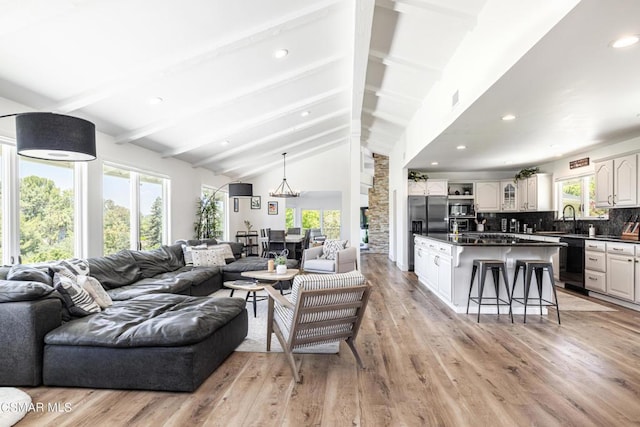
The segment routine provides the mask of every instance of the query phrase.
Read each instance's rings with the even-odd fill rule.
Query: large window
[[[340,222],[341,210],[313,210],[303,209],[301,212],[301,220],[302,228],[306,229],[311,228],[321,228],[322,234],[326,235],[328,239],[340,239]]]
[[[230,240],[227,236],[227,202],[226,204],[227,196],[227,192],[218,191],[215,195],[215,209],[211,209],[208,213],[211,218],[211,233],[217,240]],[[202,198],[208,198],[216,190],[205,185],[202,189]],[[207,221],[203,221],[203,226],[206,226]]]
[[[23,263],[28,263],[69,258],[74,255],[74,167],[72,163],[68,162],[38,160],[19,157],[19,171],[20,185],[19,189],[20,217],[19,227],[20,231],[20,255]]]
[[[3,198],[3,178],[4,174],[3,169],[3,146],[4,145],[0,144],[0,263],[3,259],[3,240],[4,218],[4,212],[5,206]]]
[[[103,254],[111,254],[123,249],[136,249],[147,250],[159,247],[166,242],[168,220],[166,213],[168,180],[165,178],[135,171],[113,165],[104,164],[103,173],[103,237],[104,241]]]
[[[594,175],[590,175],[582,177],[573,178],[557,181],[558,207],[558,217],[562,217],[564,212],[569,216],[571,209],[565,209],[566,206],[571,206],[575,209],[576,217],[581,218],[587,218],[608,217],[608,210],[595,207],[595,179]]]

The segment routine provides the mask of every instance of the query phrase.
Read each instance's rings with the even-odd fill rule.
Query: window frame
[[[587,179],[595,180],[595,172],[584,173],[584,174],[560,177],[555,179],[555,196],[557,218],[563,218],[563,210],[565,206],[563,202],[563,193],[562,188],[564,184],[570,181],[581,181],[580,188],[580,209],[576,211],[576,220],[608,220],[608,210],[602,209],[605,211],[602,215],[594,216],[590,216],[588,209],[585,215],[585,206],[589,206],[590,202],[596,202],[590,198],[588,183]]]

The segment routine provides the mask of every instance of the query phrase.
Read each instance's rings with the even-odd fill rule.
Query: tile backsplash
[[[520,222],[521,230],[524,223],[538,231],[559,231],[573,233],[573,221],[569,220],[556,219],[556,211],[549,211],[547,212],[528,212],[506,213],[480,213],[477,215],[479,223],[486,218],[485,231],[501,232],[501,220],[505,217],[509,222],[512,218]],[[587,234],[589,224],[594,224],[597,234],[602,235],[612,235],[617,236],[621,234],[624,223],[631,217],[640,216],[640,208],[622,208],[618,209],[609,209],[609,220],[592,219],[594,220],[576,220],[576,234]],[[475,232],[475,224],[472,224],[471,230]]]

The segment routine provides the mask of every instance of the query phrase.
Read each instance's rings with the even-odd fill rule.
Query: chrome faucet
[[[563,222],[565,222],[566,218],[565,212],[567,208],[571,208],[572,213],[573,229],[573,234],[577,234],[577,230],[576,217],[575,209],[572,205],[568,204],[564,206],[562,213]]]

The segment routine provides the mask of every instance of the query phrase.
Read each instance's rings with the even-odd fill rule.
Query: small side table
[[[249,297],[252,292],[253,294],[253,305],[254,317],[257,317],[257,307],[256,305],[257,301],[261,301],[267,299],[267,296],[263,296],[257,297],[256,292],[264,290],[264,285],[257,282],[248,281],[240,280],[234,281],[228,281],[224,282],[223,286],[232,290],[230,296],[233,297],[234,291],[239,290],[245,291],[247,292],[245,300],[248,302]]]
[[[283,294],[283,286],[282,282],[291,282],[295,276],[299,273],[299,269],[288,268],[284,274],[278,274],[274,271],[263,270],[255,271],[246,271],[241,273],[241,276],[256,279],[256,281],[267,281],[273,283],[273,286],[277,289],[276,285],[280,284],[280,293]]]

